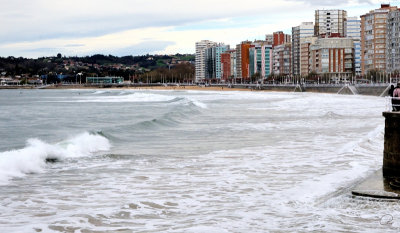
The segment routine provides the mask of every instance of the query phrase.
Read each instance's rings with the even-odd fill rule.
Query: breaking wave
[[[171,109],[172,110],[158,117],[147,120],[141,121],[133,125],[134,129],[141,129],[145,130],[150,129],[159,129],[159,127],[175,127],[180,124],[188,120],[189,116],[193,114],[197,113],[196,107],[193,103],[188,103],[189,107],[186,106],[186,107],[179,105],[175,108]]]
[[[69,139],[55,144],[50,144],[36,138],[28,139],[25,147],[21,149],[2,152],[0,154],[0,185],[6,184],[13,178],[26,176],[26,174],[39,173],[43,172],[46,166],[46,162],[51,161],[58,161],[73,158],[89,156],[101,151],[108,151],[111,147],[109,140],[102,135],[85,132]]]

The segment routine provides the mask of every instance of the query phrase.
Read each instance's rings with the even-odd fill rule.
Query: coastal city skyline
[[[309,1],[282,1],[266,2],[253,0],[244,4],[238,2],[226,1],[210,2],[212,1],[192,2],[170,1],[148,1],[144,2],[120,0],[111,2],[107,1],[62,1],[55,2],[43,0],[39,1],[22,1],[2,2],[2,17],[4,23],[0,25],[0,56],[20,56],[32,58],[54,55],[58,53],[68,56],[82,56],[100,53],[120,56],[129,55],[156,54],[195,53],[194,43],[202,39],[224,42],[233,45],[245,40],[262,40],[268,34],[278,31],[282,31],[289,34],[292,27],[300,23],[313,21],[315,9],[343,9],[347,11],[349,16],[359,16],[378,6],[382,1],[336,1],[335,4],[323,2]]]
[[[207,40],[196,41],[196,80],[208,80],[213,79],[227,81],[252,82],[268,80],[274,82],[275,78],[285,82],[299,82],[301,77],[317,83],[321,80],[325,83],[351,82],[366,81],[365,77],[370,78],[369,82],[386,82],[393,77],[397,78],[400,70],[399,61],[400,53],[398,43],[399,39],[398,30],[400,11],[398,7],[390,4],[381,4],[379,8],[371,9],[359,16],[350,15],[345,9],[315,9],[314,21],[302,22],[292,27],[291,32],[286,33],[281,30],[268,34],[262,40],[246,40],[241,42],[233,47],[226,43]]]

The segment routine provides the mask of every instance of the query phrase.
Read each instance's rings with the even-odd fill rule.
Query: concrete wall
[[[384,112],[383,115],[385,118],[385,131],[384,142],[383,175],[385,177],[400,177],[400,112]]]
[[[347,94],[352,95],[354,91],[358,94],[363,95],[379,96],[386,90],[387,86],[383,86],[353,85],[353,91],[343,85],[326,85],[320,84],[322,85],[303,85],[301,86],[301,91],[304,92],[327,93],[337,94],[340,90],[340,94]],[[295,87],[298,85],[263,85],[247,84],[236,84],[231,86],[236,88],[253,89],[257,89],[271,91],[294,92],[299,92],[300,89]],[[384,95],[387,95],[387,91],[386,91]],[[225,85],[219,85],[222,86],[227,86]]]

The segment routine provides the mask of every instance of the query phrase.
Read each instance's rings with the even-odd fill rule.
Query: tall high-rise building
[[[250,41],[243,41],[242,43],[237,45],[236,48],[236,66],[237,78],[249,79],[250,78],[249,67],[249,49],[251,46],[252,42]]]
[[[235,66],[236,61],[235,56],[236,55],[235,50],[228,50],[221,54],[221,69],[222,73],[221,75],[221,79],[226,81],[227,80],[235,77],[235,69],[231,69],[236,67]]]
[[[210,48],[205,49],[205,56],[204,54],[205,60],[205,79],[212,79],[216,77],[216,55],[215,53],[216,51],[214,47],[210,47]]]
[[[259,48],[259,46],[257,46],[258,48],[256,49],[256,45],[252,44],[249,49],[249,77],[251,77],[255,74],[260,72],[259,71],[261,68],[261,57],[258,57],[258,51],[256,50],[261,50]]]
[[[309,37],[301,38],[300,41],[300,74],[301,76],[305,76],[309,74],[312,70],[312,64],[310,60],[311,56],[311,46],[315,44],[318,38],[319,37],[312,36],[314,37]]]
[[[273,52],[273,70],[274,74],[287,75],[291,74],[291,43],[286,43],[274,47]]]
[[[271,74],[272,70],[272,45],[267,41],[255,41],[252,46],[249,50],[249,63],[250,77],[255,74],[258,73],[262,79],[266,78]]]
[[[316,10],[315,13],[315,26],[314,35],[320,37],[345,37],[345,24],[347,16],[347,12],[344,10]]]
[[[355,16],[356,17],[347,17],[346,24],[346,36],[350,38],[357,39],[361,39],[361,21],[359,17]]]
[[[236,78],[237,78],[237,74],[236,65],[237,61],[236,56],[236,50],[231,50],[229,51],[230,55],[231,63],[230,61],[231,68],[230,66],[231,72],[230,70],[231,76],[231,77]]]
[[[207,40],[203,40],[199,42],[196,42],[195,47],[196,45],[195,64],[195,78],[196,82],[198,82],[205,78],[206,74],[205,67],[206,67],[205,60],[205,53],[206,49],[211,47],[215,45],[217,43]]]
[[[362,74],[366,74],[372,70],[386,70],[386,48],[387,39],[386,35],[387,29],[387,17],[389,12],[397,10],[397,7],[391,7],[390,4],[382,4],[381,8],[373,10],[366,14],[361,16],[361,70]]]
[[[221,69],[221,54],[228,50],[229,50],[229,45],[226,45],[222,43],[218,43],[209,48],[208,47],[205,51],[205,78],[210,79],[216,78],[217,79],[221,79],[222,70]]]
[[[300,73],[300,42],[301,38],[303,38],[310,37],[314,35],[314,26],[313,22],[304,22],[300,25],[296,27],[292,27],[292,74],[295,75],[299,75]]]
[[[398,72],[400,69],[400,36],[399,32],[400,24],[400,10],[398,9],[388,13],[387,20],[387,35],[386,42],[387,40],[386,55],[387,55],[386,60],[386,71],[391,73],[397,70]]]
[[[361,20],[357,17],[348,17],[346,23],[346,34],[348,38],[352,38],[353,39],[354,49],[355,50],[354,54],[355,58],[354,57],[355,67],[355,74],[357,75],[361,75]]]

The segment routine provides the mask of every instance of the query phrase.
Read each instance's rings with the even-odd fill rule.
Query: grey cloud
[[[285,6],[284,10],[272,6],[266,0],[248,0],[247,4],[240,7],[230,0],[219,0],[214,2],[210,0],[195,1],[169,0],[115,0],[111,1],[107,0],[71,0],[67,1],[39,0],[32,1],[24,0],[14,0],[12,1],[3,1],[0,13],[0,46],[4,47],[3,51],[12,51],[6,54],[14,54],[19,51],[4,48],[9,44],[21,42],[31,42],[52,39],[80,39],[84,37],[96,37],[128,30],[152,27],[178,27],[184,30],[206,25],[210,25],[210,21],[228,18],[232,19],[230,27],[239,26],[246,26],[246,24],[264,24],[280,19],[292,18],[298,11],[298,4],[289,4],[294,2],[299,3],[305,3],[301,13],[307,12],[312,20],[313,14],[313,9],[328,7],[338,8],[349,3],[349,0],[326,1],[310,0],[281,0]],[[68,52],[79,46],[72,43],[62,46]],[[165,47],[165,41],[160,43],[161,38],[152,45]],[[373,4],[368,0],[359,0],[358,4]],[[139,45],[132,46],[133,50],[142,51]],[[221,23],[220,27],[227,27],[227,23]],[[214,3],[208,7],[207,3]],[[118,53],[125,53],[121,49]],[[145,46],[147,42],[140,45]]]
[[[254,6],[245,8],[235,7],[227,9],[228,0],[221,0],[216,2],[212,7],[204,9],[204,5],[196,1],[192,1],[171,0],[167,2],[154,0],[141,1],[137,0],[114,0],[112,4],[108,1],[99,0],[95,1],[87,0],[83,1],[71,0],[71,3],[67,4],[63,1],[55,1],[37,0],[42,5],[29,1],[15,0],[4,6],[4,11],[0,12],[0,17],[3,21],[0,25],[0,44],[20,42],[27,41],[31,42],[46,39],[53,39],[64,38],[69,39],[87,37],[95,37],[127,30],[144,28],[148,27],[179,26],[189,25],[195,23],[232,17],[250,17],[270,14],[274,14],[277,10],[266,4],[249,4]],[[28,6],[26,8],[24,2],[27,2]],[[258,0],[250,0],[255,3]]]
[[[159,17],[149,14],[127,15],[123,15],[111,16],[82,16],[78,18],[64,19],[55,19],[51,21],[41,20],[32,20],[31,24],[26,24],[23,19],[21,24],[17,26],[13,26],[11,20],[0,27],[4,29],[0,31],[0,43],[11,43],[28,41],[31,42],[46,39],[71,38],[94,37],[127,30],[151,27],[178,26],[184,25],[193,22],[198,22],[206,19],[198,16],[187,17],[189,16],[166,15]]]

